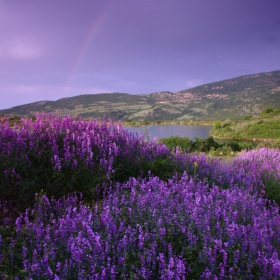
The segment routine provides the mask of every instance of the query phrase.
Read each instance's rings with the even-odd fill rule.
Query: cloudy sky
[[[120,92],[139,94],[168,90],[174,92],[207,83],[249,74],[280,70],[280,0],[275,0],[0,0],[0,110],[23,104],[44,100],[53,100],[83,94],[91,94],[109,92]]]

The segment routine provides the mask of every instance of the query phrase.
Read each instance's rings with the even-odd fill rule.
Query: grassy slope
[[[269,107],[262,110],[261,114],[257,116],[253,117],[246,117],[242,120],[233,121],[227,120],[223,122],[218,122],[214,123],[214,127],[210,134],[218,138],[229,139],[276,139],[280,138],[280,109]]]

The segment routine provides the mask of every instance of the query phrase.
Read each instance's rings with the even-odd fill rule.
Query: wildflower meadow
[[[279,214],[280,194],[280,149],[261,148],[241,153],[230,161],[223,161],[202,153],[189,153],[178,148],[171,149],[144,134],[133,134],[128,132],[119,124],[105,118],[103,120],[74,118],[43,113],[36,115],[36,119],[23,119],[12,127],[4,119],[0,126],[0,279],[203,279],[280,279],[280,218]]]

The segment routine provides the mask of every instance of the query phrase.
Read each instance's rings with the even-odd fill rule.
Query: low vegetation
[[[217,120],[214,124],[213,130],[210,131],[211,135],[212,135],[218,138],[227,139],[253,139],[257,140],[270,139],[280,139],[280,109],[273,107],[267,107],[261,111],[261,113],[257,116],[248,116],[241,120],[232,121],[228,119],[222,122]]]
[[[137,135],[129,133],[120,125],[106,119],[100,120],[92,119],[88,121],[37,113],[36,120],[26,119],[11,127],[7,119],[0,124],[0,192],[1,196],[0,215],[0,278],[5,279],[279,279],[280,225],[279,207],[280,201],[280,149],[261,148],[247,151],[242,150],[239,155],[228,162],[207,156],[211,148],[219,149],[213,138],[189,140],[172,137],[169,146],[147,139],[146,135]]]
[[[209,155],[214,156],[225,156],[236,155],[236,153],[241,151],[245,148],[247,150],[255,148],[252,142],[244,141],[245,142],[231,141],[225,142],[220,144],[215,141],[213,137],[209,137],[205,139],[199,138],[195,138],[191,140],[187,137],[171,136],[166,138],[162,138],[158,141],[164,144],[171,149],[178,147],[182,150],[190,153],[199,152],[203,152]]]

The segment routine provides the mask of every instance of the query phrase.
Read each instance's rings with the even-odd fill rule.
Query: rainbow
[[[73,77],[79,65],[79,64],[83,57],[89,45],[94,37],[97,33],[99,29],[99,28],[106,18],[107,15],[112,5],[113,1],[110,1],[103,10],[98,17],[94,20],[92,25],[89,31],[81,45],[75,58],[73,63],[67,80],[65,92],[65,97],[68,96],[69,90],[70,90]]]

